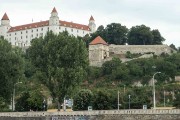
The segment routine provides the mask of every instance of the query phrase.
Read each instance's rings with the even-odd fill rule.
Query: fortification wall
[[[109,45],[109,52],[113,53],[114,54],[126,54],[127,51],[130,51],[132,53],[139,53],[143,54],[152,52],[153,53],[157,55],[159,55],[163,53],[163,52],[168,54],[172,54],[172,52],[176,52],[167,45],[111,45],[113,44]]]

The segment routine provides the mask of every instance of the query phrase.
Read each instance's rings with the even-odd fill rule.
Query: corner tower
[[[88,25],[92,33],[94,33],[96,30],[96,26],[95,21],[92,15],[89,20],[89,24]]]
[[[8,37],[6,36],[8,31],[10,28],[10,21],[8,15],[5,13],[2,18],[1,20],[0,31],[0,36],[4,36],[4,38]]]
[[[58,13],[55,7],[54,7],[51,13],[51,16],[49,20],[49,26],[57,26],[58,25],[59,27],[59,20]]]
[[[109,59],[109,47],[107,43],[99,36],[95,38],[89,45],[89,56],[90,66],[99,66],[99,68],[108,57]]]

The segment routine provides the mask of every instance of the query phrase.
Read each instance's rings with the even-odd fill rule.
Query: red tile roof
[[[55,7],[54,7],[51,13],[55,12],[56,14],[57,12],[57,11]]]
[[[38,22],[24,25],[19,26],[11,27],[8,32],[13,32],[27,29],[36,28],[40,27],[47,26],[49,25],[49,21],[40,21],[42,22]]]
[[[91,14],[90,20],[93,20],[94,22],[94,19],[92,15]]]
[[[47,20],[48,21],[44,21],[28,24],[19,26],[11,27],[8,32],[13,32],[23,30],[35,28],[46,26],[49,26],[49,21]],[[62,20],[59,21],[60,25],[61,26],[73,28],[79,29],[83,30],[90,31],[90,30],[89,26],[75,23],[71,22],[61,21]]]
[[[9,19],[6,13],[5,13],[2,18],[1,20],[9,20]]]
[[[88,44],[92,45],[97,45],[98,44],[109,45],[99,36],[97,37],[90,43]]]
[[[90,31],[90,30],[89,26],[75,23],[71,22],[63,21],[60,20],[60,26],[70,27],[71,28],[82,29],[83,30]]]

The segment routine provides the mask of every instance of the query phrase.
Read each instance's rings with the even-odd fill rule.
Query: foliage
[[[107,26],[105,30],[106,32],[106,39],[109,44],[123,45],[127,42],[127,38],[128,28],[127,30],[126,26],[122,26],[121,24],[117,23],[112,23],[108,25]]]
[[[132,54],[130,51],[127,51],[125,55],[127,59],[128,58],[132,58],[130,59],[135,58],[137,58],[141,56],[142,55],[137,53],[135,54],[136,53]]]
[[[80,40],[72,36],[68,35],[68,33],[66,32],[60,33],[56,35],[51,31],[43,38],[34,39],[31,44],[31,46],[28,50],[27,52],[30,59],[33,64],[36,68],[36,71],[44,84],[46,84],[52,93],[53,97],[57,97],[59,102],[62,103],[65,96],[69,94],[70,96],[71,91],[77,86],[78,86],[83,79],[86,74],[86,71],[88,63],[87,51],[85,45],[82,40]]]
[[[107,43],[111,44],[124,45],[127,41],[127,36],[128,30],[126,26],[123,26],[119,23],[110,23],[112,24],[108,24],[104,29],[104,26],[100,25],[102,26],[99,26],[96,32],[91,34],[88,38],[88,36],[86,36],[82,39],[85,39],[87,44],[89,43],[98,36],[101,36]]]
[[[178,92],[175,97],[175,99],[173,105],[174,106],[177,108],[180,108],[180,93]]]
[[[175,50],[179,50],[174,46],[176,45],[172,44],[168,46]]]
[[[128,34],[128,44],[133,45],[145,45],[152,44],[153,40],[153,36],[150,30],[150,28],[145,26],[146,25],[142,25],[140,26],[136,26],[131,28]]]
[[[8,108],[8,107],[7,103],[6,103],[4,98],[0,97],[0,112],[6,111]]]
[[[151,31],[153,36],[153,43],[151,44],[156,45],[161,45],[163,41],[164,43],[165,40],[161,35],[158,29],[153,30]]]
[[[111,109],[111,104],[110,100],[111,98],[111,94],[108,93],[103,91],[98,91],[94,93],[93,104],[93,109],[98,110],[107,110]]]
[[[16,108],[17,111],[31,111],[29,110],[38,111],[42,111],[44,109],[43,106],[43,102],[44,98],[42,94],[41,95],[40,91],[35,90],[33,91],[28,92],[28,91],[23,93],[20,97],[21,98],[17,99]]]
[[[7,103],[9,103],[12,96],[11,97],[12,93],[14,84],[19,80],[23,73],[23,61],[21,56],[16,50],[16,48],[12,48],[11,44],[7,41],[2,38],[0,38],[0,84],[0,97],[4,98]]]
[[[128,34],[128,44],[133,45],[153,45],[162,44],[162,43],[165,39],[163,38],[158,30],[153,30],[151,31],[150,27],[148,27],[144,25],[139,25],[141,26],[133,26],[130,30]]]
[[[151,96],[151,91],[148,91],[148,89],[142,88],[135,88],[137,87],[134,88],[130,91],[127,92],[124,97],[124,102],[125,108],[129,108],[129,101],[130,103],[130,108],[133,109],[142,109],[143,105],[147,105],[149,109],[151,106],[151,101],[150,103],[151,99],[151,98],[150,94]],[[130,94],[130,99],[129,97]]]
[[[90,90],[86,89],[83,89],[79,91],[74,97],[74,104],[73,109],[76,110],[87,110],[88,108],[88,106],[92,106],[93,94]]]

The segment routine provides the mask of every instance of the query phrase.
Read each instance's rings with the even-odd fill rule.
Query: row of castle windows
[[[71,32],[75,31],[73,30],[75,29],[71,29]],[[43,31],[43,28],[41,28],[41,31]],[[67,31],[67,28],[65,28],[65,31]],[[77,34],[79,31],[80,30],[77,30]],[[16,31],[14,34],[17,35]],[[47,28],[48,30],[49,32],[49,27]],[[38,29],[35,30],[38,32]],[[30,31],[33,33],[33,30]],[[28,33],[27,29],[26,32],[27,33]],[[22,30],[21,33],[22,34],[23,34]],[[58,28],[61,29],[61,27]],[[11,36],[11,34],[8,35]],[[84,30],[83,33],[84,35]]]

